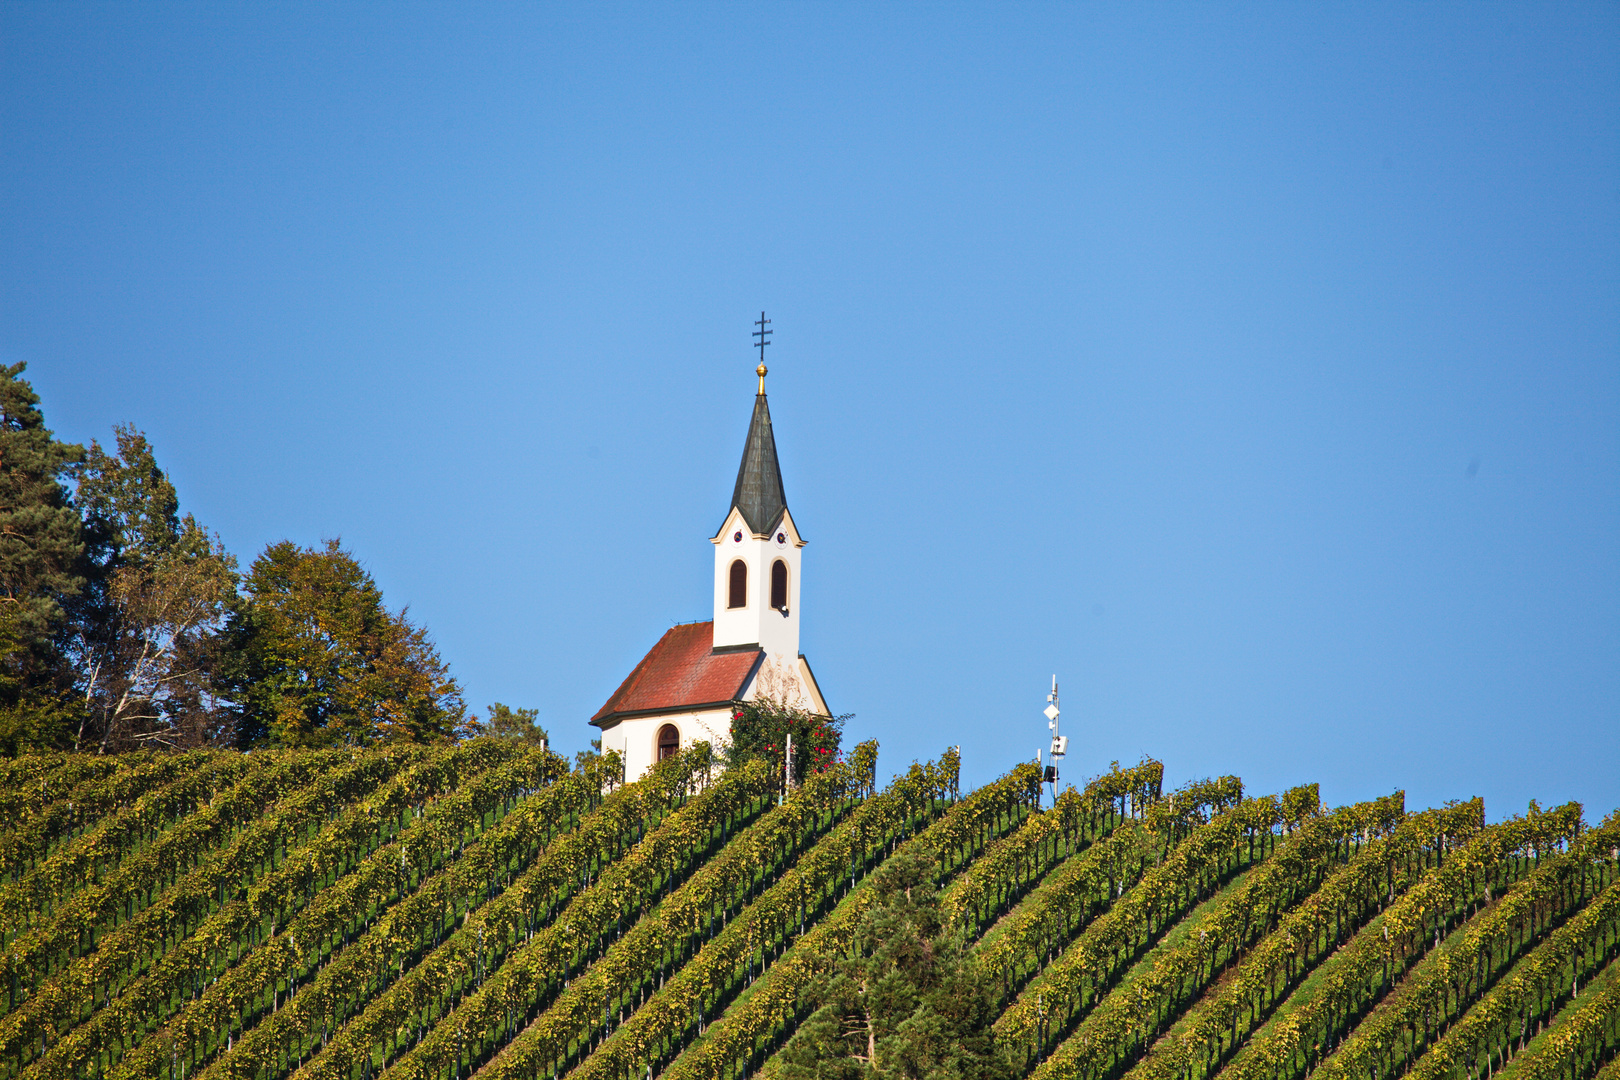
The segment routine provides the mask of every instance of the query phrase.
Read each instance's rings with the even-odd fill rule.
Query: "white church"
[[[714,548],[713,620],[674,626],[656,643],[589,722],[601,729],[602,750],[622,753],[627,781],[641,777],[655,762],[700,739],[718,748],[729,743],[732,703],[765,698],[824,715],[831,715],[805,657],[799,651],[801,552],[805,544],[787,507],[764,386],[767,368],[758,366],[759,387],[729,511],[711,543]]]

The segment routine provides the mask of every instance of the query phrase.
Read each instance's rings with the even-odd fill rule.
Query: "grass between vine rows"
[[[994,1028],[1021,1075],[1043,1080],[1345,1080],[1375,1073],[1429,1080],[1497,1075],[1525,1080],[1613,1073],[1620,1013],[1620,817],[1590,829],[1574,804],[1486,825],[1479,801],[1407,814],[1400,795],[1336,810],[1320,807],[1312,784],[1266,799],[1245,798],[1235,776],[1164,790],[1158,763],[1113,770],[1041,807],[1037,772],[1027,764],[957,799],[955,756],[913,767],[879,792],[871,775],[829,774],[777,804],[773,776],[721,771],[705,747],[622,786],[604,762],[577,773],[552,756],[484,742],[439,750],[141,754],[117,761],[58,755],[0,763],[0,910],[4,915],[0,1079],[418,1080],[543,1078],[717,1080],[776,1074],[812,1002],[802,996],[874,903],[870,876],[902,850],[933,859],[942,913],[1000,997]]]

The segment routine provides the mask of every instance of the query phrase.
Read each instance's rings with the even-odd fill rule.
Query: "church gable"
[[[795,657],[772,655],[764,658],[753,674],[749,684],[740,696],[741,700],[769,701],[820,715],[830,714],[806,659],[802,655]]]

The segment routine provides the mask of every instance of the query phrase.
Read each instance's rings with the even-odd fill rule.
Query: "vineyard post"
[[[783,793],[779,806],[793,787],[793,742],[791,730],[786,735],[784,762],[784,778]]]

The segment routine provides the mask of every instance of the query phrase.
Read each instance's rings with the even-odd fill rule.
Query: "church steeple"
[[[670,628],[590,721],[601,729],[601,748],[624,754],[626,779],[634,780],[667,755],[702,738],[717,748],[729,744],[733,710],[737,701],[771,700],[819,715],[831,715],[806,658],[799,652],[802,549],[806,545],[786,504],[764,383],[767,372],[763,360],[770,322],[762,312],[755,335],[762,356],[756,371],[759,383],[732,500],[717,534],[710,541],[714,549],[714,619]]]
[[[774,529],[786,508],[784,489],[775,445],[767,399],[764,389],[765,365],[761,364],[757,369],[760,383],[732,498],[732,506],[739,510],[752,533],[765,534]]]
[[[800,549],[805,545],[787,508],[764,384],[766,367],[762,362],[756,370],[760,381],[730,507],[720,530],[711,542],[715,545],[714,648],[758,647],[769,654],[794,659],[798,651]]]

